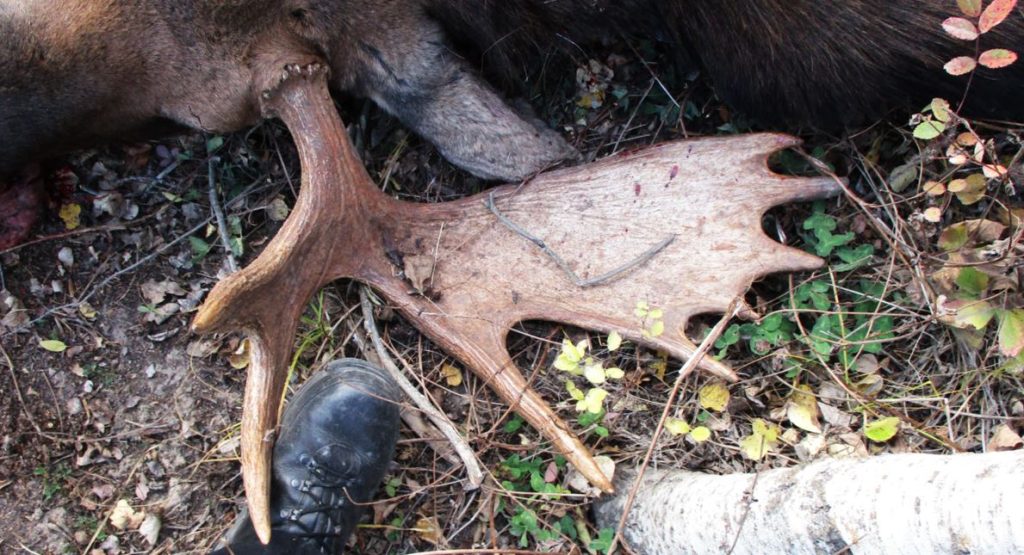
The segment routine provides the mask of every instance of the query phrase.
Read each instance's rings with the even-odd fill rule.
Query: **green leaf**
[[[917,125],[913,131],[913,136],[918,139],[923,140],[930,140],[936,138],[945,130],[946,126],[944,123],[936,120],[927,120]]]
[[[1014,309],[1001,311],[1001,318],[998,338],[1000,351],[1007,357],[1015,357],[1019,355],[1024,348],[1024,309],[1016,308]]]
[[[211,245],[199,237],[193,236],[188,237],[193,254],[192,261],[197,262],[203,259],[208,254],[211,249]]]
[[[864,428],[865,436],[870,440],[876,442],[886,442],[895,436],[900,426],[900,420],[896,417],[888,417],[867,423]]]
[[[67,348],[67,345],[63,342],[59,340],[39,340],[39,346],[48,351],[58,353],[64,352]]]
[[[224,138],[221,136],[214,136],[207,140],[206,144],[206,148],[208,155],[218,150],[222,146],[224,142]]]
[[[989,276],[973,267],[969,266],[965,266],[959,270],[956,279],[956,283],[961,290],[973,296],[978,296],[988,288],[989,280]]]
[[[865,265],[870,262],[871,257],[874,253],[874,247],[869,244],[865,244],[855,247],[841,247],[834,253],[845,263],[834,266],[835,271],[842,272],[852,270]]]
[[[978,17],[982,11],[982,4],[983,0],[957,0],[957,4],[962,13],[966,16],[971,17]]]
[[[599,532],[598,537],[590,542],[589,549],[601,553],[607,554],[611,547],[611,543],[614,537],[614,530],[611,528],[602,528]]]

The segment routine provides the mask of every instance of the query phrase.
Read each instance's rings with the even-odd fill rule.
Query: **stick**
[[[681,387],[682,382],[697,366],[724,330],[726,325],[734,316],[741,297],[736,297],[720,319],[700,344],[695,352],[680,369],[646,453],[623,509],[622,514],[616,527],[616,532],[606,553],[613,554],[617,545],[622,538],[622,533],[628,516],[641,485],[641,479],[649,464],[669,413]]]
[[[364,318],[364,326],[384,367],[416,407],[424,413],[452,445],[466,469],[468,483],[463,488],[469,490],[478,489],[483,482],[483,474],[474,452],[467,442],[459,434],[453,423],[442,413],[431,405],[427,398],[418,391],[405,377],[387,352],[376,326],[367,289],[364,285],[360,290],[360,302]],[[407,371],[412,372],[411,368],[406,367]],[[403,360],[403,365],[407,366]]]

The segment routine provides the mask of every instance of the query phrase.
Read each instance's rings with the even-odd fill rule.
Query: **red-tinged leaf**
[[[987,68],[994,69],[1002,68],[1013,64],[1019,56],[1011,50],[1001,49],[991,49],[984,52],[979,56],[978,63]]]
[[[974,40],[978,38],[979,34],[977,28],[972,22],[960,17],[950,17],[943,22],[942,26],[946,33],[957,39],[966,40]]]
[[[976,61],[974,58],[966,56],[961,56],[953,59],[946,63],[944,66],[945,71],[951,75],[957,76],[969,73],[975,69],[976,65]]]
[[[980,33],[985,33],[1001,23],[1009,15],[1016,5],[1017,0],[993,0],[983,12],[980,16],[978,25]]]
[[[1014,357],[1021,353],[1024,348],[1024,309],[1013,309],[1005,311],[1002,315],[998,337],[1000,350],[1006,357]]]
[[[982,0],[957,0],[958,7],[965,16],[972,17],[978,17],[982,11]]]

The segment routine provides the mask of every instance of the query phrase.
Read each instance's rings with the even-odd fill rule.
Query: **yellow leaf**
[[[818,419],[819,412],[816,399],[812,393],[809,386],[803,385],[796,388],[786,405],[787,413],[787,417],[793,425],[808,432],[817,433],[822,433]]]
[[[621,346],[622,340],[621,336],[617,331],[613,331],[608,335],[607,346],[608,351],[615,351]]]
[[[40,340],[39,345],[44,349],[48,351],[57,353],[64,352],[67,348],[66,344],[59,340]]]
[[[80,220],[81,206],[77,204],[66,204],[61,206],[59,213],[59,216],[68,230],[73,230],[80,226]]]
[[[664,321],[658,320],[652,323],[649,329],[649,335],[652,337],[657,337],[663,334],[664,330]]]
[[[414,528],[421,538],[433,544],[436,544],[440,542],[443,536],[440,527],[435,518],[420,517],[417,521]]]
[[[584,377],[591,383],[597,385],[601,384],[605,382],[605,372],[600,362],[596,362],[589,358],[584,367],[583,372]]]
[[[667,418],[665,424],[665,429],[673,435],[684,435],[691,432],[691,428],[688,423],[681,419],[673,418]]]
[[[871,441],[878,442],[885,442],[895,436],[900,426],[900,420],[896,417],[888,417],[867,423],[864,428],[864,433]]]
[[[658,358],[651,363],[651,368],[658,380],[664,381],[668,362],[666,353],[659,353]]]
[[[586,394],[584,399],[578,402],[576,408],[579,413],[585,411],[596,414],[601,412],[604,400],[607,396],[608,392],[600,388],[591,388]]]
[[[777,427],[773,425],[769,425],[760,419],[755,419],[752,424],[753,432],[752,434],[743,438],[740,442],[740,447],[744,455],[753,460],[761,460],[767,452],[771,451],[777,444],[779,431]]]
[[[711,434],[710,429],[704,426],[697,426],[690,432],[689,437],[696,442],[699,443],[706,441],[710,438]]]
[[[565,386],[567,390],[573,399],[577,401],[583,401],[585,397],[582,391],[571,381],[566,381]]]
[[[441,368],[441,374],[445,379],[448,386],[453,387],[457,387],[462,384],[463,380],[462,372],[455,366],[448,364],[443,364]]]
[[[605,370],[605,374],[606,378],[616,380],[620,379],[624,377],[624,371],[617,367],[612,367]]]
[[[728,404],[730,398],[730,394],[727,388],[720,383],[712,383],[704,386],[699,390],[699,401],[702,408],[717,412],[722,412]]]
[[[228,356],[229,363],[233,368],[238,370],[246,368],[249,364],[250,360],[250,343],[248,339],[243,339],[233,353]]]
[[[90,303],[86,302],[82,302],[78,307],[80,314],[87,319],[91,320],[97,317],[97,313]]]

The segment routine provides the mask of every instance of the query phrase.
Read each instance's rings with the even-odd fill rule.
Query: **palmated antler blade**
[[[243,407],[241,450],[244,483],[251,519],[262,542],[270,539],[269,494],[273,434],[278,421],[278,410],[298,321],[309,298],[320,287],[343,273],[335,261],[359,261],[356,249],[373,249],[377,242],[364,223],[368,200],[377,192],[354,152],[328,93],[323,68],[316,66],[289,66],[278,88],[265,94],[264,110],[283,119],[295,139],[302,165],[302,189],[292,213],[273,240],[253,263],[216,285],[194,319],[193,330],[200,333],[245,329],[253,345]]]
[[[624,336],[682,359],[694,354],[695,346],[685,335],[686,322],[695,314],[724,311],[756,278],[772,272],[818,268],[821,259],[770,240],[761,229],[761,216],[769,207],[789,201],[819,198],[835,194],[837,185],[829,179],[783,177],[767,168],[767,155],[799,142],[788,136],[765,134],[675,142],[575,168],[543,174],[522,187],[505,186],[479,196],[453,202],[428,205],[388,204],[389,215],[380,222],[392,256],[432,260],[432,271],[425,294],[411,294],[411,284],[389,285],[378,276],[363,274],[425,334],[464,361],[564,453],[591,482],[605,490],[610,486],[588,452],[546,406],[537,415],[523,409],[535,400],[520,372],[508,362],[504,339],[510,327],[521,320],[538,319],[564,322]],[[662,309],[664,334],[650,333],[650,323],[633,313],[638,302]],[[720,363],[705,357],[700,367],[733,380],[736,374]]]

